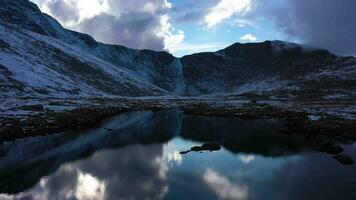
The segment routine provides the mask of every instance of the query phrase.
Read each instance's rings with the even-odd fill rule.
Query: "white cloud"
[[[216,192],[219,197],[219,199],[232,200],[241,200],[248,199],[248,188],[246,185],[234,184],[229,180],[225,177],[222,176],[216,172],[210,169],[207,169],[203,177],[205,182]]]
[[[209,28],[213,27],[218,24],[224,20],[229,18],[236,14],[243,15],[244,15],[250,11],[251,11],[252,7],[252,0],[220,0],[220,1],[216,6],[211,9],[209,13],[205,16],[205,21],[207,24]]]
[[[92,35],[97,40],[106,43],[124,45],[131,48],[142,49],[165,50],[171,50],[179,45],[185,38],[184,32],[179,30],[175,30],[169,17],[169,13],[172,8],[172,4],[167,0],[132,0],[128,1],[124,0],[32,0],[40,7],[42,11],[49,14],[57,19],[64,27]]]
[[[173,167],[176,165],[178,166],[179,165],[182,163],[183,159],[182,155],[177,151],[172,149],[169,145],[163,145],[163,152],[162,156],[158,156],[155,160],[156,163],[160,166],[159,169],[159,177],[163,180],[165,180],[167,177],[168,171]]]
[[[241,41],[246,42],[253,42],[257,41],[257,38],[251,34],[246,34],[241,37],[240,38]]]
[[[165,15],[161,17],[161,25],[158,29],[156,34],[164,38],[164,45],[165,49],[171,52],[175,51],[173,50],[179,47],[184,40],[185,39],[185,35],[183,31],[182,30],[176,31],[175,32],[175,28],[172,25],[169,20],[169,16],[167,15]]]
[[[60,18],[58,19],[64,26],[74,26],[80,22],[88,18],[94,17],[94,16],[99,14],[104,11],[105,7],[106,0],[102,1],[103,0],[31,0],[37,4],[42,11],[49,14]],[[63,15],[61,14],[71,14],[69,15]],[[72,17],[75,13],[76,17]],[[57,15],[62,15],[63,16],[55,16]]]
[[[79,172],[79,174],[77,182],[75,195],[78,199],[95,200],[102,200],[104,199],[105,191],[106,187],[105,182],[101,181],[95,177],[89,174],[85,174],[81,172]]]
[[[77,3],[78,10],[79,8],[80,17],[80,21],[86,18],[90,18],[102,12],[103,7],[99,0],[75,0],[73,1]],[[74,0],[69,0],[72,1]]]

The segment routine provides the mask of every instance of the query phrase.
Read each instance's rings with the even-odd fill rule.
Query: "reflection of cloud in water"
[[[0,196],[1,199],[34,199],[38,200],[57,199],[84,199],[88,200],[113,199],[162,199],[168,191],[167,174],[171,167],[182,162],[182,158],[178,152],[172,150],[165,145],[159,145],[141,146],[137,145],[118,150],[105,151],[97,153],[91,158],[87,160],[79,161],[62,166],[60,169],[48,178],[44,178],[31,190],[15,196]]]
[[[219,174],[211,169],[207,169],[203,177],[204,180],[210,187],[216,193],[220,199],[229,200],[240,200],[247,199],[248,197],[248,188],[246,185],[236,184],[238,183],[233,183],[225,177]]]
[[[240,155],[240,159],[244,164],[248,164],[255,160],[255,156],[253,155]]]
[[[159,157],[156,158],[156,162],[160,165],[160,169],[159,174],[160,178],[165,179],[170,168],[174,167],[175,163],[176,165],[180,165],[182,162],[182,156],[178,151],[174,150],[171,151],[168,145],[164,145],[163,148],[163,155]]]
[[[64,168],[60,168],[59,173],[56,173],[55,177],[42,179],[39,184],[32,191],[24,193],[12,198],[17,199],[17,198],[24,199],[48,200],[50,199],[74,199],[97,200],[103,200],[105,193],[105,182],[98,179],[90,174],[83,173],[78,169],[68,167]],[[67,179],[70,175],[73,178]],[[59,179],[63,178],[63,180]]]
[[[78,199],[95,200],[102,200],[104,199],[105,189],[105,183],[92,176],[89,174],[80,173],[78,177],[77,187],[76,190],[75,195]]]

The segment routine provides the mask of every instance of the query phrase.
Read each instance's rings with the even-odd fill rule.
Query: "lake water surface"
[[[313,151],[304,147],[299,139],[289,136],[281,135],[276,131],[284,124],[277,120],[247,120],[183,115],[180,111],[163,111],[157,112],[145,111],[126,113],[110,119],[103,123],[99,128],[80,133],[71,133],[37,137],[4,144],[1,148],[2,154],[0,158],[0,199],[59,199],[81,199],[86,200],[107,199],[120,200],[169,199],[180,200],[199,199],[210,200],[221,199],[225,200],[236,199],[281,199],[356,199],[356,165],[347,166],[340,164],[329,155]],[[179,153],[208,142],[221,145],[221,150],[217,151],[191,152],[184,154]],[[356,160],[356,145],[343,146],[349,156]]]

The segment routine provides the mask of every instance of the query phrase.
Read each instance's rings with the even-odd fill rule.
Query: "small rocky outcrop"
[[[345,165],[352,165],[354,162],[348,155],[342,154],[343,155],[339,155],[332,157],[341,163]]]
[[[219,151],[221,148],[219,144],[217,143],[209,142],[211,143],[204,143],[203,145],[199,146],[195,146],[190,149],[191,150],[185,151],[180,152],[180,154],[186,154],[190,152],[199,152],[208,151],[212,152],[215,151]]]
[[[321,146],[314,148],[317,150],[321,152],[324,152],[329,154],[336,155],[342,153],[344,151],[342,147],[338,146],[334,146],[330,145],[331,146]]]

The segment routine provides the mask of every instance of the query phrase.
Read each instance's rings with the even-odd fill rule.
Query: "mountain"
[[[118,45],[109,45],[98,42],[88,35],[65,29],[53,18],[41,12],[37,6],[27,0],[0,0],[0,96],[45,96],[62,97],[85,96],[141,96],[178,95],[187,96],[220,94],[247,95],[263,95],[271,97],[319,97],[329,98],[336,97],[351,98],[356,96],[356,59],[351,57],[338,57],[325,50],[315,49],[291,43],[279,41],[267,41],[262,43],[236,44],[216,52],[202,53],[177,58],[166,52],[159,52],[148,50],[137,50]]]
[[[1,73],[0,78],[1,82],[0,89],[2,95],[19,96],[56,96],[60,97],[71,96],[109,96],[113,95],[130,96],[161,95],[167,94],[167,91],[151,83],[151,81],[134,71],[129,69],[131,66],[124,67],[117,64],[113,58],[111,63],[95,55],[99,53],[101,57],[106,57],[110,58],[115,56],[109,56],[109,53],[113,53],[120,52],[121,59],[125,59],[123,53],[129,52],[131,55],[140,54],[135,50],[130,50],[124,47],[116,46],[111,46],[98,43],[89,36],[64,29],[59,23],[49,16],[41,12],[36,5],[26,0],[13,1],[9,0],[0,0],[0,69]],[[164,53],[156,53],[160,55]]]
[[[184,66],[184,76],[186,77],[187,93],[193,95],[215,93],[236,93],[240,94],[253,92],[258,94],[282,96],[308,96],[308,97],[324,95],[324,96],[331,95],[356,96],[356,59],[351,57],[338,57],[325,50],[316,49],[305,47],[291,43],[279,41],[267,41],[262,43],[236,44],[214,53],[202,53],[186,56],[181,59]]]

